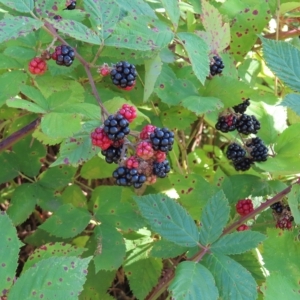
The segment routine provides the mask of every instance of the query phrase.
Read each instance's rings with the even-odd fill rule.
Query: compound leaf
[[[88,265],[92,257],[82,259],[73,256],[71,257],[52,257],[42,260],[22,274],[10,291],[8,299],[11,300],[19,300],[21,295],[23,300],[36,299],[41,299],[44,297],[48,299],[61,299],[76,300],[83,287],[86,277]]]
[[[34,7],[34,0],[0,0],[0,2],[9,7],[15,10],[26,13],[33,11]]]
[[[1,246],[0,249],[0,296],[2,295],[4,296],[13,283],[14,278],[18,263],[18,259],[19,249],[22,245],[18,238],[16,230],[7,214],[1,210],[0,215],[0,226],[3,230],[0,231]]]
[[[117,4],[123,9],[126,11],[128,11],[131,15],[136,16],[149,16],[152,18],[157,19],[157,17],[154,12],[152,8],[146,2],[137,0],[126,1],[120,0],[116,0]]]
[[[200,221],[202,226],[200,228],[199,235],[199,239],[202,245],[207,245],[212,243],[218,239],[222,233],[223,229],[225,226],[229,217],[230,208],[228,204],[228,201],[223,191],[220,191],[214,195],[208,202],[204,208],[202,214]]]
[[[179,1],[177,0],[161,0],[162,3],[165,9],[167,14],[172,22],[174,27],[174,30],[175,32],[178,26],[178,23],[180,16]]]
[[[199,300],[217,300],[219,296],[218,290],[216,286],[215,281],[210,271],[199,263],[185,261],[185,262],[180,263],[176,270],[175,276],[170,285],[169,289],[172,293],[172,299],[177,300],[185,300],[183,299],[192,300],[196,299]]]
[[[190,248],[177,245],[167,240],[163,239],[161,239],[154,243],[152,248],[151,251],[151,256],[161,258],[171,258],[176,257],[180,255],[189,250],[189,249]]]
[[[152,230],[160,234],[164,238],[176,244],[186,247],[193,247],[198,245],[198,230],[194,221],[183,207],[174,200],[162,194],[155,195],[150,195],[139,197],[134,197],[134,198],[138,205],[144,218],[149,222]]]

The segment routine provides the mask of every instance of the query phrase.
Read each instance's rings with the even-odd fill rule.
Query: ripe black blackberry
[[[172,146],[174,142],[174,133],[169,130],[170,129],[164,128],[155,128],[155,129],[150,135],[150,140],[152,144],[152,146],[154,150],[158,150],[163,152],[167,152],[172,150]]]
[[[236,116],[232,115],[227,115],[229,116],[221,116],[219,117],[217,122],[215,126],[216,129],[225,133],[230,131],[234,131],[236,128],[237,119]]]
[[[281,214],[283,211],[283,206],[281,202],[277,202],[275,203],[270,206],[273,211],[278,214]]]
[[[117,114],[115,115],[111,115],[105,120],[104,125],[104,131],[107,135],[110,140],[115,141],[121,140],[124,139],[125,135],[128,135],[130,131],[129,127],[129,123],[127,119],[125,119],[121,114]]]
[[[237,161],[233,161],[233,164],[236,171],[246,171],[250,169],[251,165],[252,163],[253,165],[253,160],[249,158],[242,158],[242,159]]]
[[[56,60],[56,64],[61,65],[63,65],[69,67],[73,62],[75,57],[75,53],[73,48],[69,46],[65,45],[61,45],[56,47],[55,51],[52,55],[52,59]]]
[[[134,85],[137,74],[136,70],[134,65],[129,63],[125,61],[122,61],[117,63],[110,73],[113,84],[122,88],[130,87]]]
[[[217,56],[215,56],[213,57],[214,61],[210,64],[210,72],[211,76],[215,76],[217,74],[221,74],[223,69],[225,68],[223,67],[225,67],[221,58]]]
[[[237,120],[236,125],[236,127],[237,131],[243,134],[248,135],[252,133],[257,133],[260,128],[260,124],[258,120],[257,120],[255,116],[251,116],[244,114]]]
[[[227,158],[234,161],[238,161],[244,158],[246,154],[246,151],[239,145],[235,143],[233,143],[229,145],[226,153]]]
[[[258,137],[254,138],[252,138],[252,139],[246,142],[246,146],[250,148],[251,148],[250,153],[254,161],[261,162],[266,161],[268,156],[268,148],[265,146],[263,141]]]
[[[118,167],[112,174],[113,176],[116,180],[117,185],[122,186],[134,186],[134,188],[140,188],[146,180],[147,179],[145,175],[143,174],[139,174],[137,169],[134,168],[130,169],[126,167]]]
[[[166,177],[166,174],[170,172],[170,169],[169,162],[170,161],[166,160],[162,162],[154,162],[153,165],[153,174],[160,178],[162,178]]]
[[[71,1],[71,3],[64,9],[67,10],[72,10],[76,8],[76,1]]]
[[[243,114],[245,113],[247,109],[250,104],[250,100],[249,102],[250,99],[249,98],[247,99],[240,104],[237,105],[233,107],[234,111],[237,113]]]
[[[122,148],[123,147],[118,147],[110,146],[108,149],[104,150],[101,151],[102,155],[106,156],[105,157],[105,161],[110,164],[113,163],[118,163],[119,160],[121,156]]]

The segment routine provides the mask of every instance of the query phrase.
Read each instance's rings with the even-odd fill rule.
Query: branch
[[[24,137],[32,133],[39,123],[40,119],[41,118],[38,118],[33,121],[19,130],[15,132],[5,139],[0,142],[0,153],[13,145],[18,141]]]
[[[293,37],[298,36],[300,35],[300,29],[292,29],[294,30],[286,31],[279,31],[278,34],[278,40],[285,40],[285,39]],[[276,40],[277,36],[277,32],[274,33],[268,34],[267,34],[262,37],[269,39],[273,39]],[[260,44],[262,43],[260,39],[258,38],[256,42],[256,44]]]

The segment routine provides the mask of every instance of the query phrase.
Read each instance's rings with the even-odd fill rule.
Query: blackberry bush
[[[217,122],[215,126],[216,129],[222,132],[226,133],[230,131],[234,131],[236,128],[237,119],[235,115],[229,115],[227,116],[221,116],[219,117]]]
[[[67,45],[60,45],[55,48],[55,52],[52,55],[52,59],[55,60],[56,60],[56,64],[68,67],[71,66],[75,58],[75,53],[73,48]]]
[[[229,145],[226,153],[227,158],[234,161],[238,161],[245,157],[246,153],[246,151],[239,145],[235,143],[233,143]]]
[[[257,120],[255,116],[251,116],[244,114],[237,120],[236,125],[236,127],[237,131],[243,134],[247,135],[252,134],[250,133],[256,134],[260,128],[260,124],[258,120]]]
[[[225,67],[221,58],[217,56],[213,56],[213,61],[210,65],[210,72],[211,76],[214,76],[218,74],[221,74],[224,68]]]
[[[250,104],[250,100],[249,98],[247,99],[242,103],[235,106],[233,108],[236,113],[244,114],[245,113],[247,109]]]
[[[137,74],[135,66],[125,61],[122,61],[117,63],[110,73],[113,84],[122,88],[128,88],[134,87]]]
[[[124,118],[121,114],[117,114],[115,115],[111,115],[105,120],[104,125],[104,131],[107,135],[110,140],[115,141],[121,140],[125,138],[124,137],[130,133],[129,124],[128,120]]]
[[[155,128],[153,132],[150,135],[150,140],[152,144],[152,146],[154,150],[158,150],[163,152],[167,152],[172,150],[172,146],[174,142],[174,133],[169,130],[170,129],[164,128]]]

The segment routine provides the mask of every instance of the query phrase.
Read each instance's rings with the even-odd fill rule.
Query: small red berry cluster
[[[130,132],[129,125],[137,116],[136,108],[125,103],[114,115],[110,115],[104,122],[103,126],[96,128],[91,134],[92,144],[102,149],[101,153],[103,154],[107,163],[115,163],[120,166],[113,172],[113,176],[116,180],[116,184],[122,186],[133,186],[139,189],[144,183],[148,184],[152,184],[156,182],[157,177],[164,178],[170,171],[170,167],[169,162],[166,158],[168,151],[172,150],[172,146],[174,142],[174,134],[166,128],[161,128],[151,125],[144,126],[139,134],[134,134],[134,141],[130,141],[127,136]]]
[[[250,199],[241,199],[243,200],[239,200],[236,205],[236,210],[239,215],[244,216],[248,215],[250,213],[254,210],[252,200]],[[249,227],[245,224],[241,224],[237,229],[237,231],[244,231],[249,229]]]
[[[291,211],[289,205],[286,205],[281,202],[276,202],[270,206],[272,210],[274,218],[275,218],[276,222],[276,228],[279,228],[283,230],[287,229],[288,230],[292,229],[292,222],[294,221],[294,217],[292,216]]]

